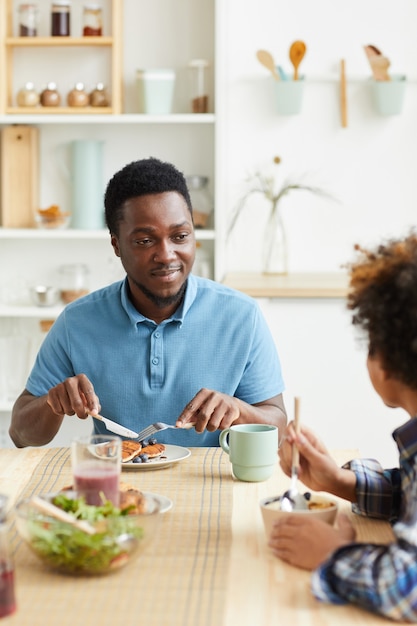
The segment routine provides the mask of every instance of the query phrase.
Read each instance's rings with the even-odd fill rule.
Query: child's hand
[[[340,468],[333,459],[324,445],[311,430],[304,426],[301,427],[300,435],[296,437],[292,422],[287,428],[279,450],[279,458],[281,467],[287,476],[291,476],[292,446],[293,442],[297,445],[300,455],[300,467],[299,478],[306,486],[315,491],[326,491],[353,501],[355,499],[354,488],[356,480],[352,471]]]
[[[342,514],[337,518],[338,528],[333,527],[321,520],[303,515],[290,514],[275,521],[268,544],[272,549],[273,553],[279,558],[295,566],[309,570],[315,569],[324,561],[338,548],[355,540],[355,531],[348,517]]]

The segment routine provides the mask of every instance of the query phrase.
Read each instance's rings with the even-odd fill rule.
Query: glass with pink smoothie
[[[77,494],[84,497],[87,504],[100,505],[106,500],[110,500],[115,506],[119,506],[121,463],[121,438],[117,436],[103,435],[93,435],[76,439],[72,442],[71,451],[71,456],[73,480],[73,487]]]

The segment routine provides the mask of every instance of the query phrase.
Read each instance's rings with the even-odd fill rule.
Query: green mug
[[[244,424],[232,426],[220,432],[219,443],[221,447],[229,456],[234,476],[241,481],[254,482],[263,481],[271,477],[278,460],[278,428],[272,425],[262,424]]]

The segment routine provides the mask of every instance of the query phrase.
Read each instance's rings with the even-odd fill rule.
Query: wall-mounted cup
[[[391,80],[376,80],[372,79],[371,84],[371,91],[373,103],[376,111],[381,115],[386,116],[397,115],[401,113],[402,111],[405,95],[406,83],[406,75],[391,75]]]
[[[275,81],[276,107],[279,114],[284,115],[296,115],[301,112],[304,90],[304,83],[305,85],[304,77],[301,77],[297,80],[283,80]]]
[[[137,70],[137,81],[139,97],[139,113],[159,115],[168,114],[172,113],[172,107],[176,75],[174,70],[170,69],[141,70]]]

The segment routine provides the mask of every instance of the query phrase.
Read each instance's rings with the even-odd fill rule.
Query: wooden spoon
[[[276,80],[279,80],[279,75],[276,68],[274,60],[272,56],[268,51],[264,50],[258,50],[256,54],[257,58],[262,65],[269,69]]]
[[[368,59],[375,80],[390,80],[390,77],[388,73],[388,69],[390,65],[390,62],[388,58],[382,55],[381,51],[373,45],[364,46],[364,50]]]
[[[289,57],[294,67],[294,72],[293,79],[298,81],[298,68],[306,52],[306,44],[302,41],[296,41],[290,46]]]

